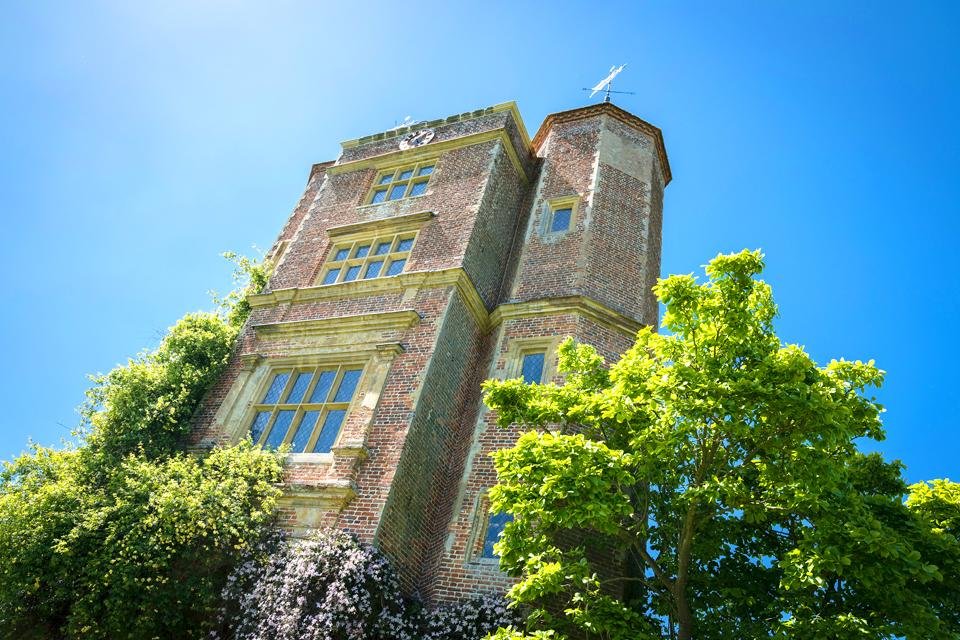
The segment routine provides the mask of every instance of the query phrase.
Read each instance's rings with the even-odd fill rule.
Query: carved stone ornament
[[[422,129],[411,133],[402,139],[399,144],[399,148],[402,150],[418,147],[428,143],[433,139],[435,132],[431,129]]]

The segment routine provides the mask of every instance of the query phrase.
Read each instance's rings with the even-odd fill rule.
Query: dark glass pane
[[[279,400],[282,392],[290,376],[289,372],[276,374],[270,386],[262,400],[262,404],[276,404]]]
[[[317,383],[311,396],[310,401],[312,403],[322,403],[326,401],[335,378],[336,372],[334,371],[325,371],[321,372]]]
[[[343,248],[338,249],[334,257],[333,261],[338,262],[344,260],[348,257],[349,253],[349,247]]]
[[[374,278],[378,276],[381,270],[383,263],[382,259],[377,261],[370,262],[364,275],[364,279]]]
[[[407,184],[402,184],[400,185],[396,185],[391,188],[388,200],[393,200],[403,198],[406,188]]]
[[[388,174],[381,177],[378,183],[379,185],[383,185],[387,184],[391,182],[393,178],[393,174],[391,173],[392,174]]]
[[[278,411],[273,425],[264,446],[271,448],[278,448],[282,443],[287,434],[289,428],[296,412],[292,410]]]
[[[332,269],[328,270],[324,277],[323,282],[326,285],[335,283],[340,273],[340,268],[336,269]]]
[[[320,413],[319,411],[306,411],[303,415],[298,428],[293,438],[291,445],[291,451],[295,453],[305,452],[309,440]]]
[[[484,538],[482,557],[487,558],[494,558],[498,557],[493,548],[494,543],[497,542],[503,531],[506,523],[513,520],[512,515],[504,513],[496,513],[489,516],[488,524]]]
[[[374,255],[384,255],[390,252],[391,243],[389,242],[382,242],[378,244]]]
[[[400,252],[405,251],[409,251],[412,247],[414,241],[413,238],[408,238],[404,239],[401,239],[398,243],[396,251]]]
[[[391,262],[388,268],[387,275],[390,276],[394,276],[400,274],[403,270],[406,261],[404,258],[400,260],[395,260]]]
[[[326,453],[330,451],[340,431],[346,411],[342,410],[333,410],[327,413],[321,432],[313,449],[314,452]]]
[[[358,275],[362,266],[356,265],[348,268],[346,272],[344,277],[344,281],[352,281],[357,279]]]
[[[426,191],[427,185],[426,181],[413,183],[409,196],[418,196],[424,194]]]
[[[313,374],[308,372],[298,373],[290,392],[286,400],[286,404],[295,404],[300,403],[312,379]]]
[[[364,245],[356,248],[354,258],[361,258],[366,257],[370,249],[370,245]]]
[[[361,374],[363,370],[349,370],[344,372],[340,384],[333,401],[336,402],[349,402],[352,398]]]
[[[376,191],[375,190],[371,203],[379,203],[384,201],[386,197],[387,191],[386,189],[380,189]]]
[[[268,422],[271,414],[271,411],[262,411],[257,413],[251,427],[251,436],[252,440],[255,444],[259,441]]]
[[[416,176],[424,176],[429,175],[433,172],[434,166],[424,166],[419,169]]]
[[[524,355],[522,365],[522,376],[525,383],[540,383],[542,380],[545,357],[545,353],[534,353]]]
[[[412,177],[413,173],[413,169],[408,169],[410,170],[405,170],[401,172],[397,179],[400,180],[406,180]]]
[[[562,209],[558,209],[554,211],[552,220],[551,229],[553,232],[566,230],[569,228],[571,216],[571,208],[564,208]]]

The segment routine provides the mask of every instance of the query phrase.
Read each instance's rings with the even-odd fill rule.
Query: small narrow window
[[[572,209],[568,207],[554,210],[551,222],[551,232],[557,232],[569,229],[572,211]]]
[[[524,381],[527,384],[541,383],[542,381],[545,359],[545,352],[537,352],[535,353],[528,353],[523,355],[522,360],[521,374]]]
[[[486,526],[483,538],[483,546],[481,554],[482,558],[494,559],[499,557],[494,550],[494,545],[499,539],[503,532],[505,525],[513,519],[512,515],[505,513],[494,513],[489,515]]]
[[[543,234],[563,234],[574,228],[576,220],[577,207],[579,196],[567,196],[551,200],[546,204],[543,222],[541,228]]]

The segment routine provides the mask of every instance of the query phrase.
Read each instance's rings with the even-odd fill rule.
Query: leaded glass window
[[[298,453],[310,452],[319,453],[329,452],[339,436],[348,408],[356,393],[362,373],[362,365],[339,365],[275,371],[258,404],[254,405],[254,413],[251,425],[251,436],[254,442],[270,448],[277,448],[284,444],[291,444],[291,452]]]
[[[423,195],[426,191],[429,180],[434,171],[435,161],[427,161],[381,172],[377,177],[368,200],[368,204],[373,204]]]
[[[545,360],[545,352],[525,353],[522,358],[521,373],[523,379],[525,383],[529,384],[542,382]]]
[[[415,234],[408,232],[336,245],[331,251],[320,281],[323,286],[356,280],[392,276],[402,273],[415,241]]]
[[[566,231],[570,226],[572,208],[568,207],[555,209],[552,214],[550,230],[552,232]]]

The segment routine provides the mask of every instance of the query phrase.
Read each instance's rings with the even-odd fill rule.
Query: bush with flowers
[[[232,572],[223,593],[224,605],[216,638],[248,640],[478,640],[499,628],[516,623],[516,615],[501,598],[487,596],[460,603],[425,609],[418,603],[403,596],[398,578],[387,558],[378,550],[341,531],[320,531],[307,539],[292,539],[275,533],[252,551]]]

